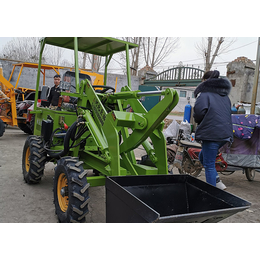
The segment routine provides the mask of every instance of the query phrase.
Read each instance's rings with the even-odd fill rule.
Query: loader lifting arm
[[[80,92],[82,97],[78,102],[78,112],[84,119],[98,148],[103,155],[102,161],[97,158],[93,160],[94,154],[89,151],[85,153],[91,158],[85,161],[89,166],[100,170],[100,165],[105,164],[102,171],[104,175],[123,175],[128,174],[135,175],[139,175],[139,169],[141,169],[141,174],[167,174],[167,158],[165,138],[162,132],[163,128],[163,120],[177,104],[179,99],[176,90],[172,89],[167,89],[163,91],[149,92],[131,91],[127,86],[122,89],[123,91],[119,93],[105,94],[100,94],[96,93],[88,80],[81,82]],[[155,167],[145,167],[137,165],[133,151],[140,145],[144,147]],[[144,95],[163,95],[164,99],[160,102],[151,110],[147,112],[138,99]],[[102,178],[98,177],[90,177],[88,180],[92,186],[100,185],[104,180],[99,183],[91,182]],[[122,108],[128,104],[134,107],[134,112],[127,112]],[[123,138],[119,144],[119,138],[120,134]],[[114,106],[114,109],[109,112],[109,108]],[[152,142],[152,146],[148,140],[148,136]],[[129,135],[129,128],[132,133]]]

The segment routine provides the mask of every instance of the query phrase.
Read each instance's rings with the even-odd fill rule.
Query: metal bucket
[[[166,222],[170,223],[201,222],[218,222],[236,213],[244,210],[250,207],[251,203],[229,193],[219,189],[207,183],[188,175],[154,175],[150,176],[130,176],[108,177],[106,180],[106,223],[137,223]]]

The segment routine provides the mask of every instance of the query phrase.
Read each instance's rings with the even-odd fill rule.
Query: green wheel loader
[[[25,142],[22,159],[22,167],[24,179],[28,184],[41,182],[46,162],[52,162],[56,164],[53,188],[55,209],[59,222],[84,222],[88,212],[89,194],[89,187],[104,185],[111,178],[125,178],[124,185],[131,176],[135,180],[143,180],[143,176],[161,176],[164,180],[163,184],[159,184],[161,192],[167,194],[170,185],[174,185],[173,189],[178,193],[180,188],[174,179],[168,186],[163,176],[168,177],[167,152],[165,138],[163,134],[164,119],[178,103],[179,98],[176,90],[171,88],[161,91],[140,92],[131,90],[131,82],[129,56],[129,50],[138,46],[118,39],[103,37],[47,37],[40,40],[41,47],[39,60],[36,93],[35,97],[38,96],[42,57],[43,50],[47,44],[74,50],[76,93],[61,92],[58,106],[50,108],[45,104],[37,108],[37,99],[34,103],[34,109],[31,113],[35,115],[34,136],[29,136]],[[90,81],[86,79],[79,82],[78,51],[105,57],[104,86],[92,86]],[[107,68],[114,53],[126,52],[127,85],[121,88],[121,92],[115,93],[114,89],[107,85]],[[157,199],[161,207],[168,210],[170,214],[180,213],[179,209],[184,209],[186,213],[191,213],[197,217],[198,213],[194,214],[189,209],[202,210],[185,204],[190,200],[183,197],[183,201],[176,200],[177,196],[173,196],[179,207],[164,207],[161,199]],[[144,96],[153,96],[155,95],[163,96],[162,100],[148,112],[139,100]],[[135,157],[134,150],[141,145],[146,153],[149,163],[139,164]],[[189,192],[186,187],[194,187],[195,184],[185,184],[180,192],[184,195],[196,197],[197,193]],[[140,221],[140,218],[131,218],[131,214],[138,211],[140,200],[138,200],[136,208],[127,212],[127,221]],[[113,218],[107,209],[108,221],[113,223]],[[128,204],[133,200],[129,198],[124,200],[124,205]],[[124,209],[125,206],[116,207],[113,202],[111,208]],[[123,197],[120,190],[119,195],[121,203]],[[153,200],[153,192],[147,200]],[[210,220],[207,212],[205,221]],[[115,221],[126,221],[115,218]],[[215,222],[214,214],[210,209]],[[128,112],[130,107],[133,112]],[[117,188],[112,188],[113,193]],[[209,200],[205,200],[209,206]],[[229,216],[225,212],[224,217]],[[111,204],[109,200],[107,207]],[[145,210],[150,206],[145,206]],[[218,220],[220,219],[218,210]],[[67,103],[69,97],[70,103]]]
[[[178,103],[178,95],[174,89],[167,89],[163,91],[149,92],[131,91],[131,84],[129,60],[129,49],[137,47],[135,44],[112,38],[96,37],[79,38],[75,37],[46,37],[41,40],[41,45],[36,92],[36,97],[38,90],[43,49],[46,44],[62,47],[74,50],[75,68],[76,93],[61,93],[60,102],[56,109],[51,109],[45,105],[40,107],[35,106],[33,112],[35,116],[34,135],[27,138],[24,146],[22,164],[24,179],[27,183],[39,183],[44,173],[44,164],[50,161],[56,163],[54,182],[54,200],[56,213],[60,222],[85,222],[85,216],[88,212],[88,187],[104,185],[107,176],[144,175],[168,174],[166,145],[163,133],[163,120]],[[105,65],[104,86],[93,87],[88,79],[84,80],[79,85],[78,51],[85,52],[95,55],[104,56],[106,60]],[[106,86],[107,78],[107,67],[113,55],[122,51],[126,52],[127,86],[123,86],[120,93],[115,93],[112,87]],[[148,113],[141,103],[140,98],[145,95],[164,95],[163,100]],[[153,166],[142,165],[137,163],[134,153],[134,149],[141,145],[143,146],[152,162]],[[73,101],[69,110],[63,104],[63,96],[69,96]],[[91,168],[95,174],[88,176]],[[126,112],[130,106],[134,112]]]

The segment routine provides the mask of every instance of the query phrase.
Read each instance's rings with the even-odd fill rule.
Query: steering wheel
[[[113,87],[100,85],[94,85],[93,87],[95,90],[95,92],[100,93],[104,93],[108,91],[108,90],[112,90],[113,94],[115,91],[115,89]],[[102,88],[102,90],[96,89],[97,88]]]

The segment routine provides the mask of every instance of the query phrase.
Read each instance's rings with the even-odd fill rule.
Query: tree
[[[40,37],[15,37],[4,46],[0,57],[7,59],[11,59],[21,61],[27,62],[38,63],[40,50]],[[63,57],[64,49],[53,46],[47,45],[44,50],[42,60],[43,63],[47,63],[52,64],[59,66],[68,66],[70,63],[66,60],[62,59]]]
[[[81,52],[80,53],[80,59],[82,60],[81,67],[81,68],[85,69],[86,68],[86,64],[88,64],[88,65],[93,71],[98,72],[100,70],[101,66],[102,57],[100,56],[89,54]]]
[[[39,42],[40,38],[38,37],[18,37],[14,38],[6,44],[3,48],[1,55],[2,58],[11,59],[22,61],[33,62],[38,62],[39,54],[40,50],[40,46]],[[43,60],[45,60],[46,56],[46,51],[44,56],[43,54]]]
[[[204,69],[205,71],[209,71],[212,67],[217,56],[219,56],[224,53],[228,51],[229,47],[237,40],[235,39],[229,39],[225,37],[209,37],[205,38],[202,38],[202,39],[201,43],[194,45],[197,49],[199,54],[203,56],[204,62]]]
[[[138,47],[130,50],[130,67],[132,68],[131,73],[132,75],[136,75],[139,68],[147,65],[154,69],[166,59],[170,53],[174,52],[174,49],[178,47],[179,38],[159,37],[123,37],[122,39],[126,41],[138,44]],[[124,54],[121,54],[121,60],[125,60]],[[121,68],[125,66],[125,64],[121,64]]]
[[[46,56],[46,62],[50,64],[53,64],[59,66],[64,66],[64,60],[62,58],[64,53],[64,49],[63,48],[59,48],[55,46],[46,46],[47,50]]]
[[[161,37],[147,37],[143,38],[143,50],[144,54],[145,64],[151,67],[152,68],[154,68],[164,61],[168,56],[168,55],[174,51],[174,49],[178,47],[179,38]]]
[[[143,37],[125,37],[125,41],[131,42],[139,45],[138,46],[138,47],[130,50],[130,57],[131,61],[130,66],[132,69],[132,70],[131,74],[136,76],[139,68],[139,58],[141,51],[141,44],[143,40]]]

